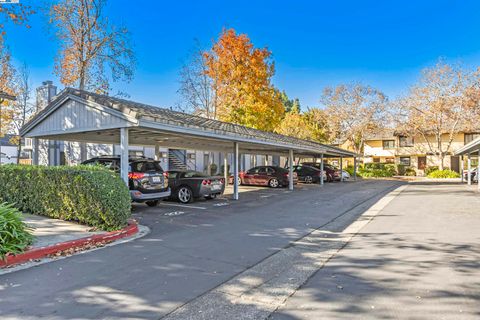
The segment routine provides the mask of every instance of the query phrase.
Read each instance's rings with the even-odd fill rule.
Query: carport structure
[[[472,166],[471,164],[472,156],[476,156],[478,165],[477,166],[477,174],[478,188],[480,191],[480,181],[479,177],[480,171],[480,138],[477,138],[456,151],[453,153],[457,156],[461,156],[461,175],[462,183],[464,180],[463,171],[464,161],[464,157],[467,156],[467,181],[468,185],[472,185]]]
[[[68,87],[53,99],[46,108],[36,114],[21,130],[21,136],[33,138],[33,162],[38,165],[38,139],[82,142],[104,144],[120,144],[121,170],[121,178],[128,184],[128,155],[129,145],[151,146],[156,148],[156,155],[160,147],[224,152],[233,153],[234,199],[238,199],[238,186],[239,154],[265,154],[289,156],[290,176],[289,188],[293,190],[293,162],[294,156],[321,158],[323,168],[323,158],[330,157],[340,158],[352,156],[355,160],[355,179],[356,177],[356,154],[346,150],[318,143],[254,129],[188,114],[117,98],[74,89]]]

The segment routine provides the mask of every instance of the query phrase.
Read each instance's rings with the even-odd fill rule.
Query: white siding
[[[127,125],[127,121],[119,117],[114,116],[108,113],[72,100],[69,100],[47,117],[29,132],[29,136],[37,136],[46,135],[57,132],[80,131],[87,131],[108,128],[123,127]]]

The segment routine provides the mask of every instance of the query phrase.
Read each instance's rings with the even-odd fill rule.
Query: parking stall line
[[[195,206],[187,205],[178,204],[170,203],[166,203],[162,202],[159,204],[166,206],[170,206],[179,207],[195,209],[205,210],[208,208],[204,207]]]

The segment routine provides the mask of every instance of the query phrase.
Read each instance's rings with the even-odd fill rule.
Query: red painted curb
[[[44,247],[34,248],[21,254],[7,256],[5,260],[0,260],[0,268],[26,262],[30,260],[39,259],[58,252],[80,247],[90,244],[94,244],[104,242],[110,242],[136,234],[139,231],[137,222],[133,220],[130,220],[127,227],[120,230],[108,232],[78,239],[59,243]]]

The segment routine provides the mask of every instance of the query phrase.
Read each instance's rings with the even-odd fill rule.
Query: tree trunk
[[[445,155],[442,153],[440,153],[440,163],[439,170],[444,170],[444,161]]]

